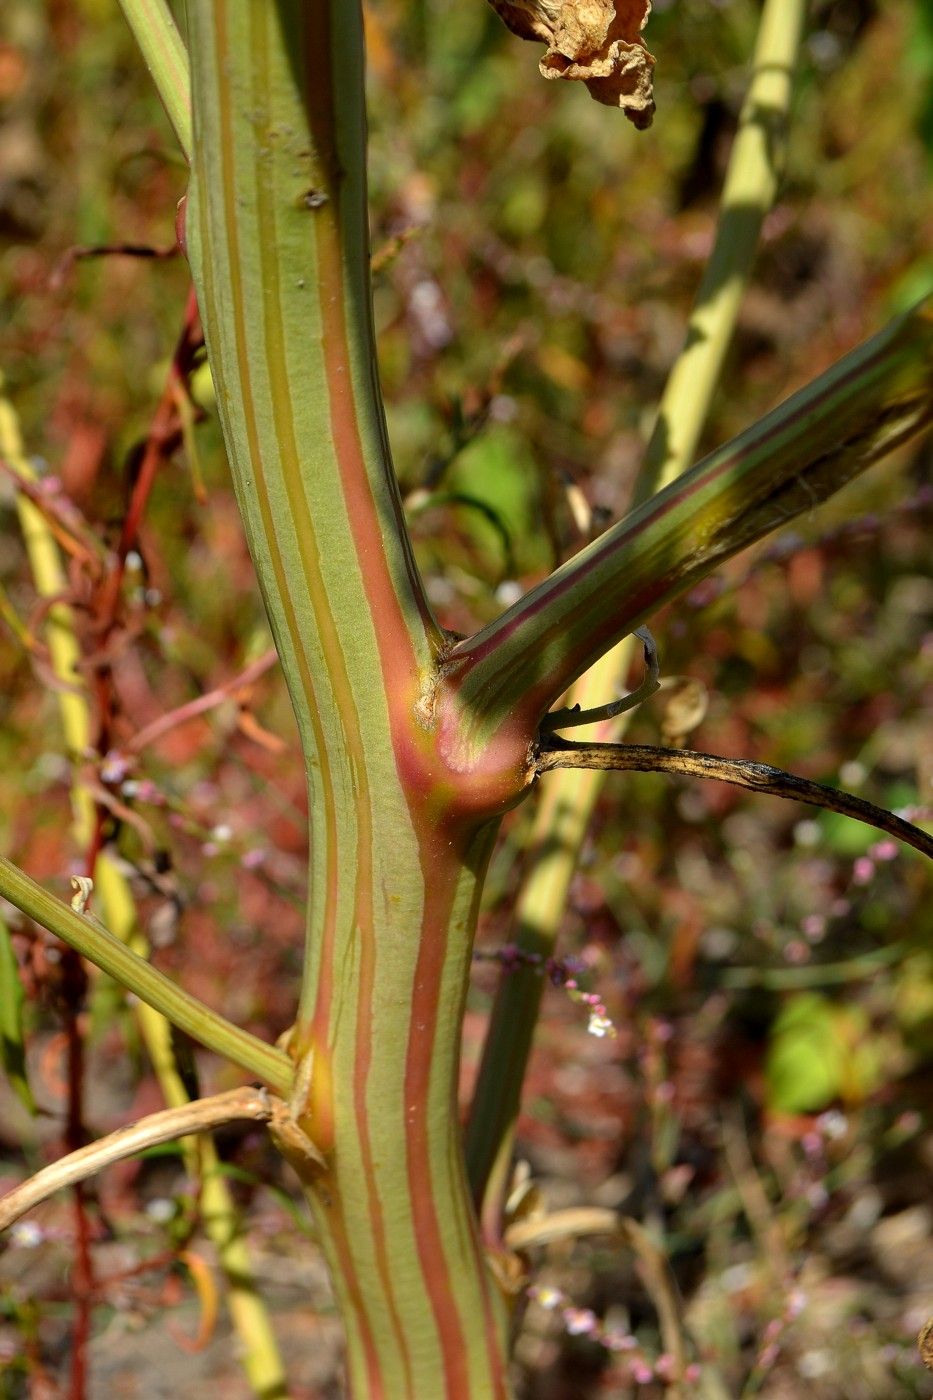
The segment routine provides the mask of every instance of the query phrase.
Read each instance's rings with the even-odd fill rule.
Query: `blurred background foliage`
[[[670,1257],[697,1352],[728,1395],[859,1397],[932,1394],[911,1342],[933,1297],[930,1095],[933,1016],[930,885],[921,861],[844,819],[713,786],[632,774],[609,779],[565,916],[561,950],[608,1005],[616,1038],[587,1038],[582,1010],[557,989],[546,998],[518,1145],[554,1206],[590,1202],[619,1207],[650,1225]],[[655,126],[641,134],[578,87],[539,80],[534,47],[512,38],[483,0],[373,0],[368,9],[375,309],[391,436],[419,559],[443,624],[468,633],[623,511],[713,235],[718,189],[743,93],[758,11],[754,0],[656,0],[645,37],[658,60]],[[293,721],[276,671],[126,760],[131,736],[162,714],[231,679],[269,645],[202,371],[195,384],[205,417],[158,477],[128,577],[121,630],[107,653],[118,705],[104,753],[86,764],[112,803],[108,835],[131,873],[158,963],[253,1030],[274,1037],[289,1023],[300,961],[306,818]],[[181,259],[63,259],[75,245],[170,246],[186,173],[114,0],[6,0],[0,25],[0,366],[50,501],[112,547],[182,318],[187,281]],[[922,710],[932,674],[929,448],[899,453],[814,516],[738,561],[652,621],[665,672],[702,682],[710,704],[691,746],[770,761],[900,808],[929,809],[933,740]],[[929,0],[812,0],[786,173],[706,437],[709,447],[742,428],[929,289],[933,96],[933,6]],[[223,1341],[167,1361],[165,1329],[195,1303],[162,1252],[196,1225],[197,1201],[175,1155],[160,1154],[98,1182],[98,1274],[125,1280],[101,1290],[92,1360],[99,1395],[158,1360],[182,1395],[209,1378],[242,1393]],[[69,761],[61,749],[38,605],[17,528],[10,475],[0,470],[0,847],[60,891],[82,860],[68,838]],[[294,1242],[295,1225],[259,1135],[231,1133],[221,1147],[251,1220],[300,1394],[335,1394],[336,1327],[321,1278]],[[67,1342],[68,1211],[53,1202],[0,1260],[0,1363],[11,1386],[55,1382]],[[0,1150],[9,1179],[57,1149],[61,1134],[60,997],[53,943],[11,916],[12,944],[27,993],[27,1070],[42,1115],[32,1118],[3,1091]],[[624,1357],[540,1302],[529,1305],[518,1345],[523,1396],[665,1395],[663,1365],[637,1384]],[[551,1248],[538,1277],[656,1358],[662,1347],[654,1309],[630,1260],[588,1242]],[[157,1093],[119,999],[98,983],[89,1005],[87,1121],[99,1133],[157,1105]],[[506,939],[530,810],[511,816],[491,872],[480,946],[492,952]],[[72,547],[69,576],[89,679],[102,665],[92,624],[93,571]],[[474,1068],[495,970],[481,963],[467,1018],[465,1085]],[[663,706],[640,710],[631,737],[658,742]],[[316,1357],[308,1357],[308,1288],[318,1301]],[[224,1088],[225,1070],[199,1056],[203,1086]]]

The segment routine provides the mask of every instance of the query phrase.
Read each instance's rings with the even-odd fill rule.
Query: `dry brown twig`
[[[670,749],[648,745],[598,743],[590,744],[550,740],[539,750],[536,767],[539,774],[558,768],[579,768],[671,773],[713,779],[837,812],[874,827],[904,842],[928,857],[933,859],[933,837],[915,825],[876,805],[847,792],[810,781],[770,765],[683,749]]]

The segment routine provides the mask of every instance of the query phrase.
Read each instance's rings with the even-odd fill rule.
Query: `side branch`
[[[0,856],[0,895],[94,964],[192,1038],[244,1068],[281,1093],[288,1093],[293,1079],[293,1064],[284,1052],[235,1025],[184,990],[134,952],[99,923],[61,902],[9,861]]]
[[[552,574],[494,622],[451,650],[443,672],[467,748],[480,749],[501,729],[533,731],[556,698],[602,654],[668,600],[680,594],[737,552],[822,502],[874,462],[933,421],[933,303],[928,301],[898,320],[628,516]]]
[[[189,64],[186,48],[166,0],[120,0],[123,12],[141,51],[186,160],[190,162],[192,153],[192,125]]]
[[[263,1088],[242,1087],[146,1116],[52,1163],[0,1198],[0,1231],[7,1229],[31,1209],[60,1190],[83,1181],[108,1166],[155,1146],[182,1138],[192,1133],[207,1131],[237,1121],[269,1122],[273,1117],[273,1100]]]
[[[565,741],[558,747],[547,747],[538,754],[536,767],[539,774],[558,768],[578,768],[673,773],[713,779],[834,811],[878,829],[904,842],[928,857],[933,858],[933,837],[911,823],[876,805],[852,794],[805,779],[770,765],[687,750],[641,745],[599,743],[587,744]]]

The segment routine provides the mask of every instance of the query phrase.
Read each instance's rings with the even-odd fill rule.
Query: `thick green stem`
[[[311,840],[307,956],[291,1052],[305,1072],[301,1123],[328,1165],[302,1170],[346,1324],[351,1385],[359,1396],[505,1396],[505,1309],[486,1268],[463,1171],[456,1098],[460,1030],[479,890],[498,811],[531,779],[526,752],[513,753],[497,775],[455,773],[445,766],[426,700],[443,644],[413,563],[387,444],[375,368],[368,267],[361,17],[359,4],[215,0],[190,7],[195,137],[187,237],[227,449],[251,548],[299,724],[308,775]]]

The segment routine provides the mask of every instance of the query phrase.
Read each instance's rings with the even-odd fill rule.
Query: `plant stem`
[[[0,895],[66,943],[197,1041],[239,1065],[282,1094],[289,1092],[294,1068],[285,1053],[237,1027],[173,983],[104,928],[54,897],[4,857],[0,857]]]
[[[240,1344],[243,1367],[256,1395],[269,1400],[286,1395],[285,1374],[268,1313],[256,1289],[252,1265],[240,1216],[231,1195],[212,1139],[206,1138],[182,1142],[188,1174],[200,1183],[199,1204],[205,1230],[215,1246],[227,1286],[227,1303]],[[81,781],[78,763],[90,740],[90,715],[85,688],[77,689],[80,650],[71,609],[62,601],[67,581],[56,542],[42,512],[21,492],[17,494],[17,508],[37,590],[44,599],[53,599],[45,631],[53,670],[62,684],[56,693],[66,745],[72,761],[71,794],[75,842],[82,851],[96,847],[95,803],[85,783]],[[95,895],[109,930],[132,951],[148,961],[149,943],[140,927],[130,884],[105,848],[92,859]],[[135,1003],[135,1014],[151,1064],[167,1105],[180,1110],[189,1098],[175,1060],[169,1021],[141,999]],[[35,480],[35,474],[25,453],[15,410],[4,394],[0,375],[0,454],[24,484]],[[108,621],[112,625],[118,601],[114,595]],[[127,541],[119,556],[122,564],[131,542]]]
[[[192,130],[189,65],[185,47],[166,0],[120,0],[121,7],[143,56],[185,158],[190,162],[192,150]]]
[[[671,482],[694,461],[701,434],[715,392],[753,266],[763,220],[774,203],[785,160],[788,124],[797,60],[806,12],[806,0],[766,0],[760,21],[749,86],[746,93],[724,183],[714,248],[706,265],[687,328],[685,344],[669,375],[636,488],[636,503],[640,503]]]
[[[501,1206],[507,1192],[515,1131],[524,1080],[545,984],[540,968],[554,952],[559,929],[583,840],[605,775],[593,770],[562,770],[541,786],[525,856],[526,868],[515,909],[509,940],[524,952],[540,956],[538,967],[524,963],[502,972],[484,1042],[481,1061],[466,1126],[466,1153],[468,1174],[487,1242],[498,1242],[501,1237]],[[570,693],[586,706],[610,693],[632,649],[628,638],[599,661]],[[624,725],[610,721],[599,726],[595,733],[608,737],[619,733]]]
[[[883,831],[933,859],[933,838],[917,826],[872,803],[847,792],[816,783],[767,764],[681,749],[668,749],[647,745],[599,743],[585,744],[562,741],[543,750],[538,757],[539,772],[562,767],[668,773],[708,778],[834,811]]]
[[[804,0],[766,0],[757,40],[752,76],[724,184],[717,237],[712,259],[698,291],[685,346],[672,369],[659,409],[658,421],[636,484],[636,501],[644,500],[682,474],[692,463],[702,426],[706,420],[756,251],[762,222],[773,201],[804,9]],[[467,1123],[466,1146],[469,1175],[487,1239],[498,1240],[522,1087],[543,992],[543,980],[526,964],[501,974]],[[605,779],[599,772],[563,769],[543,785],[525,857],[525,873],[516,904],[513,940],[522,951],[537,953],[543,961],[553,955],[572,880],[589,823]],[[568,700],[586,712],[604,700],[626,675],[634,644],[630,637],[599,659],[574,685]],[[598,741],[620,740],[628,723],[627,717],[598,727],[591,736]]]
[[[413,563],[387,443],[376,374],[369,285],[360,4],[217,0],[190,8],[195,148],[187,222],[188,242],[227,449],[251,548],[299,725],[307,770],[312,831],[306,964],[290,1049],[308,1093],[295,1112],[328,1165],[309,1164],[303,1176],[346,1325],[351,1389],[359,1395],[504,1397],[506,1310],[487,1269],[464,1180],[456,1095],[459,1041],[478,897],[498,812],[530,777],[526,744],[499,787],[486,775],[453,774],[438,757],[438,736],[422,706],[444,645]]]
[[[478,634],[453,648],[445,664],[446,703],[460,718],[463,762],[492,738],[535,724],[564,689],[611,645],[732,555],[828,498],[877,459],[927,426],[933,419],[933,303],[928,301],[895,321],[749,429],[712,454],[579,553]]]
[[[252,1088],[237,1088],[209,1098],[196,1100],[146,1116],[50,1164],[0,1198],[0,1232],[8,1228],[30,1210],[63,1188],[77,1184],[115,1163],[137,1155],[154,1146],[184,1138],[188,1134],[204,1132],[237,1121],[267,1122],[273,1117],[271,1100],[265,1091]]]

